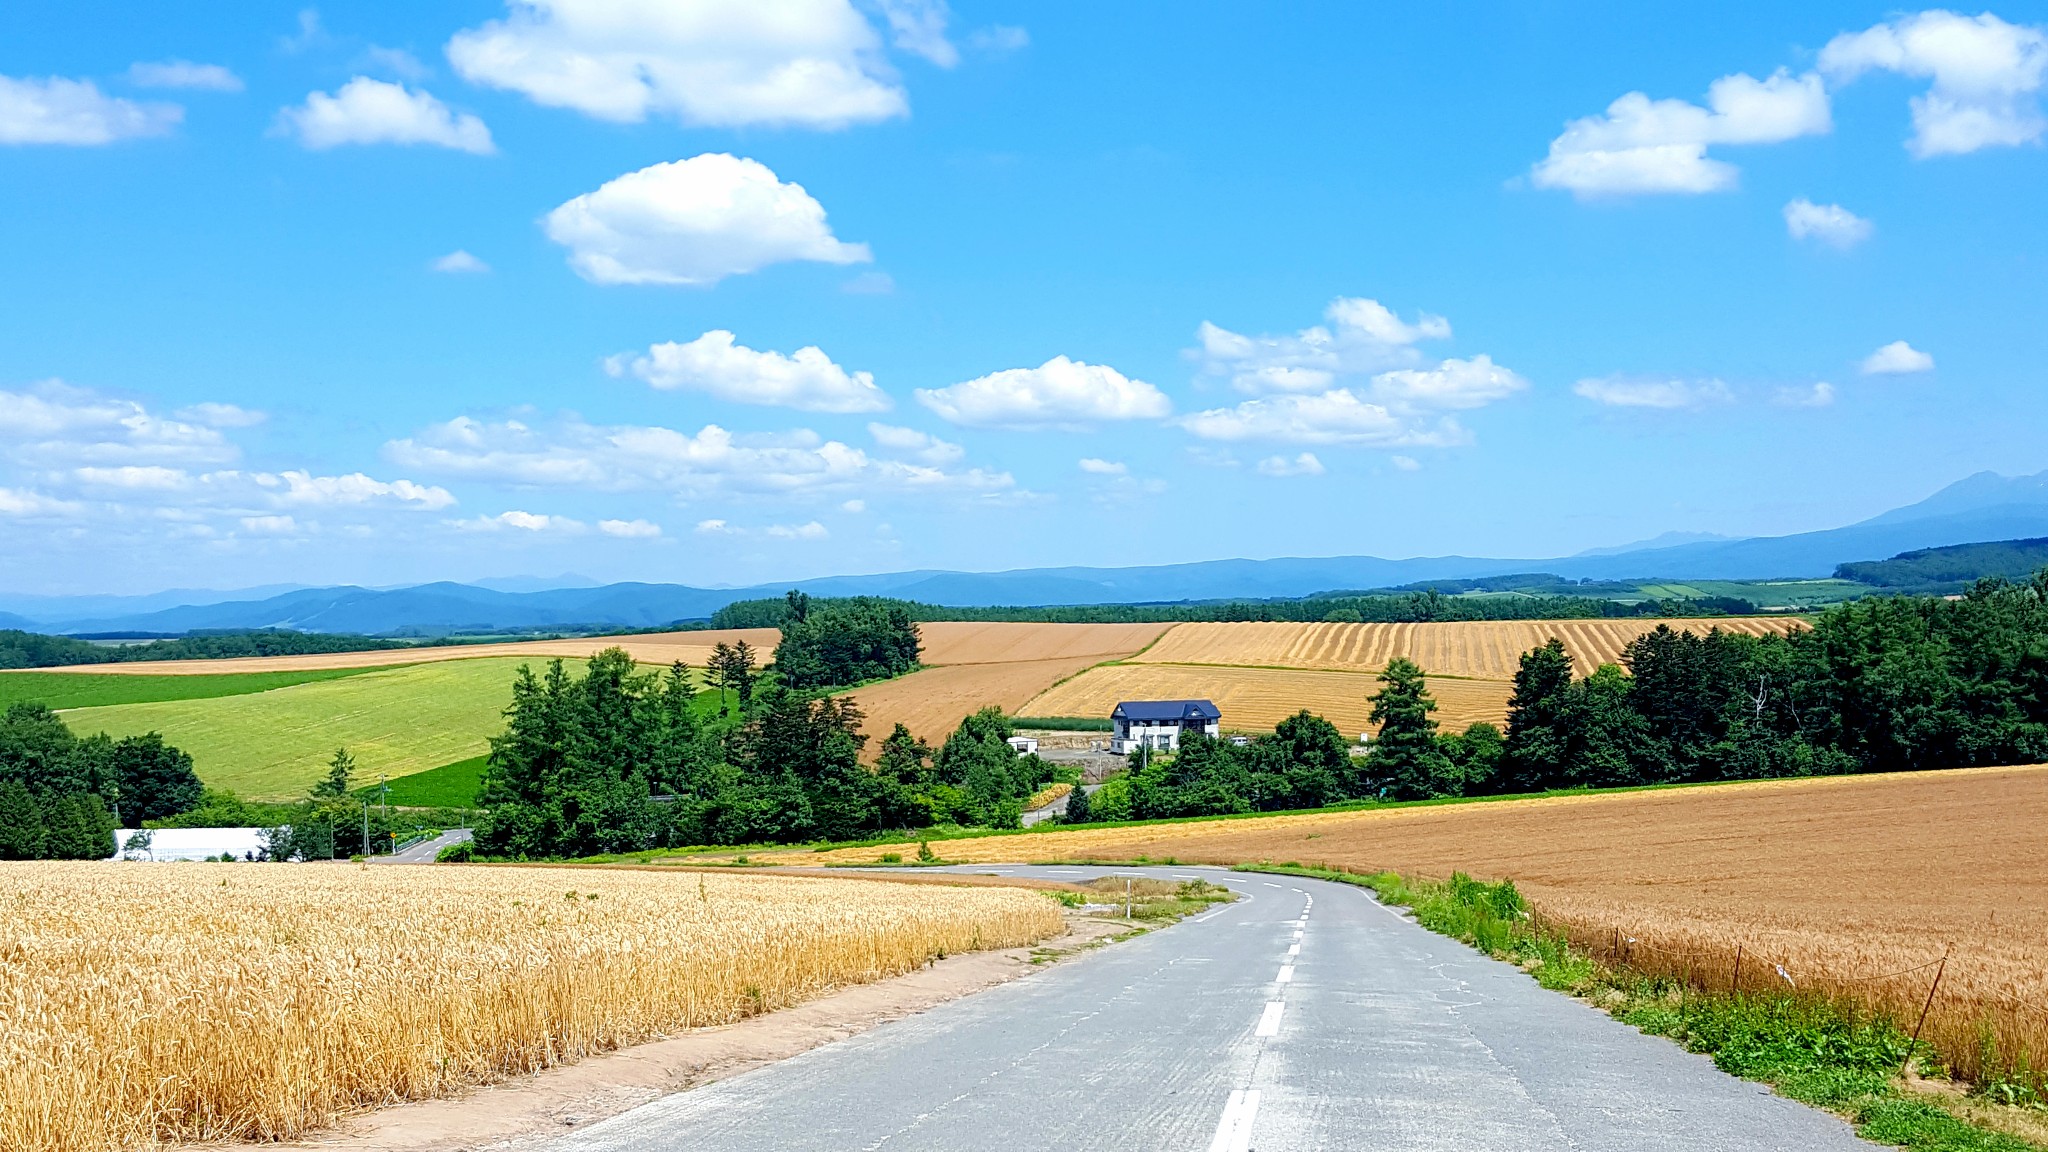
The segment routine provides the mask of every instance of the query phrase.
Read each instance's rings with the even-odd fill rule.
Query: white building
[[[1014,735],[1007,740],[1008,745],[1020,755],[1031,755],[1036,753],[1038,749],[1038,740],[1034,737],[1022,735]]]
[[[1111,714],[1113,729],[1110,752],[1125,756],[1142,748],[1164,751],[1176,750],[1183,732],[1196,731],[1214,737],[1220,735],[1220,711],[1209,699],[1163,701],[1127,701],[1119,703]]]
[[[117,858],[158,861],[218,859],[223,853],[230,853],[238,860],[258,859],[263,855],[264,847],[261,828],[200,828],[196,829],[116,830]],[[147,834],[146,847],[140,845],[131,853],[128,849],[132,839]]]

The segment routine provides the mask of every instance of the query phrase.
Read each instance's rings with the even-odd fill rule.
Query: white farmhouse
[[[1162,701],[1127,701],[1119,703],[1111,714],[1113,729],[1110,752],[1124,756],[1143,747],[1163,752],[1175,750],[1183,733],[1193,731],[1214,737],[1220,735],[1220,711],[1209,699]]]

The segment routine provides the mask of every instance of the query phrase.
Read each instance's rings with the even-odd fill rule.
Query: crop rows
[[[1029,702],[1024,714],[1038,716],[1107,716],[1120,700],[1207,698],[1219,706],[1226,729],[1263,730],[1304,709],[1333,722],[1349,737],[1370,729],[1370,696],[1381,688],[1377,676],[1355,672],[1142,663],[1100,666],[1054,687]],[[1476,721],[1502,722],[1513,685],[1501,680],[1429,679],[1428,688],[1439,704],[1434,717],[1445,730],[1461,729]]]

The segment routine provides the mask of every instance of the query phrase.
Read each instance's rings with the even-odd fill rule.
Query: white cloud
[[[385,455],[405,468],[499,483],[605,491],[658,490],[686,498],[731,494],[776,495],[849,488],[960,493],[1005,491],[1016,487],[1011,474],[977,469],[958,471],[911,461],[876,458],[838,441],[825,441],[809,430],[763,435],[738,435],[712,424],[693,434],[657,426],[596,426],[571,418],[540,429],[518,420],[488,423],[464,416],[428,428],[417,435],[386,444]]]
[[[617,178],[556,208],[543,221],[548,237],[571,251],[570,264],[580,276],[595,283],[702,285],[785,261],[805,260],[844,265],[871,260],[866,244],[841,242],[831,233],[823,207],[798,184],[781,182],[764,164],[726,154],[708,153],[688,159],[657,164]]]
[[[642,519],[626,520],[606,519],[598,521],[598,528],[603,534],[619,538],[642,539],[661,537],[662,533],[660,526],[652,522]]]
[[[686,4],[663,0],[508,0],[508,16],[456,34],[447,45],[447,56],[459,74],[473,83],[520,92],[538,103],[619,122],[639,122],[651,116],[669,116],[687,124],[722,126],[777,124],[831,128],[907,115],[908,100],[882,54],[879,35],[848,0],[698,0]],[[943,51],[943,7],[894,1],[890,7],[937,9],[938,31],[911,32],[910,44],[927,55]]]
[[[450,274],[483,274],[491,271],[491,267],[484,261],[465,250],[458,249],[431,261],[429,267],[434,271]]]
[[[1008,369],[940,389],[917,389],[917,400],[945,420],[960,425],[1022,429],[1079,428],[1105,421],[1164,418],[1171,413],[1171,401],[1158,389],[1145,381],[1131,379],[1105,365],[1093,365],[1058,356],[1037,368]]]
[[[1279,477],[1302,476],[1318,476],[1326,473],[1325,465],[1312,453],[1304,452],[1292,458],[1278,455],[1262,459],[1257,465],[1257,471],[1264,475]]]
[[[1078,467],[1082,472],[1097,475],[1120,476],[1128,474],[1129,469],[1127,464],[1098,458],[1083,458],[1078,461]]]
[[[1838,84],[1847,84],[1869,70],[1884,70],[1932,81],[1928,91],[1911,99],[1914,133],[1907,146],[1916,157],[1966,153],[1987,147],[2019,145],[2039,140],[2047,128],[2036,96],[2048,71],[2048,35],[2039,27],[2010,24],[1988,12],[1972,17],[1943,10],[1928,10],[1833,38],[1820,53],[1819,68]]]
[[[852,514],[861,514],[867,510],[866,501],[859,499],[850,499],[839,505],[842,511]]]
[[[1795,77],[1782,68],[1763,81],[1742,73],[1722,77],[1710,84],[1706,108],[1678,99],[1652,100],[1643,92],[1630,92],[1615,100],[1603,114],[1571,121],[1550,146],[1549,155],[1532,168],[1532,179],[1538,187],[1568,189],[1581,198],[1652,193],[1698,194],[1734,187],[1738,169],[1705,153],[1710,145],[1773,143],[1831,131],[1829,99],[1820,77],[1812,72]]]
[[[627,361],[624,356],[612,358],[606,365],[615,375],[627,372],[658,389],[700,391],[730,402],[784,407],[817,412],[848,413],[883,411],[892,406],[889,397],[875,385],[870,372],[848,372],[815,346],[805,347],[788,356],[772,351],[758,351],[736,344],[732,331],[713,330],[688,343],[665,342],[651,346],[646,354]]]
[[[710,518],[701,520],[695,525],[695,531],[701,534],[713,535],[720,534],[730,534],[732,530],[725,519]]]
[[[1335,389],[1316,395],[1287,394],[1246,401],[1231,408],[1213,409],[1186,416],[1179,422],[1192,435],[1209,441],[1266,441],[1309,444],[1347,444],[1373,446],[1448,446],[1465,443],[1470,437],[1454,420],[1444,418],[1429,426],[1364,397],[1353,389]]]
[[[1413,346],[1422,341],[1447,339],[1452,334],[1447,319],[1425,313],[1409,324],[1374,299],[1338,297],[1323,313],[1329,325],[1314,325],[1287,336],[1245,336],[1204,321],[1197,331],[1199,347],[1190,353],[1205,374],[1229,378],[1238,389],[1252,393],[1283,392],[1320,392],[1328,389],[1337,377],[1416,363],[1421,355]]]
[[[1822,381],[1805,388],[1787,387],[1781,388],[1774,394],[1774,402],[1781,406],[1788,407],[1821,408],[1832,405],[1837,397],[1835,386],[1828,382]]]
[[[298,524],[291,515],[259,515],[240,518],[239,523],[245,531],[259,535],[287,535],[295,533],[298,529]]]
[[[45,144],[83,146],[103,145],[126,139],[168,135],[182,121],[183,109],[175,104],[138,102],[105,95],[90,81],[52,77],[41,79],[0,76],[0,144]]]
[[[432,145],[478,154],[492,154],[496,150],[487,127],[474,114],[457,114],[426,91],[409,89],[402,85],[357,75],[334,94],[310,92],[304,104],[281,109],[277,122],[280,133],[295,136],[305,148],[321,150],[342,146],[375,144]]]
[[[226,67],[213,64],[201,64],[178,59],[156,62],[139,62],[132,64],[128,72],[128,81],[140,87],[202,90],[224,92],[241,92],[244,87],[242,80]]]
[[[379,481],[360,472],[328,477],[314,476],[304,471],[284,471],[273,478],[285,486],[277,498],[280,503],[295,505],[335,506],[387,502],[427,509],[438,509],[456,504],[454,496],[443,488],[418,484],[410,480]],[[256,481],[266,487],[274,487],[268,474],[256,474]]]
[[[431,74],[431,70],[409,51],[371,44],[364,49],[358,59],[358,66],[371,70],[381,70],[405,79],[421,81]]]
[[[53,498],[31,490],[0,487],[0,516],[26,519],[66,517],[74,515],[81,511],[81,506],[73,502]]]
[[[829,534],[828,530],[819,522],[814,520],[800,525],[772,525],[763,530],[764,535],[775,538],[808,540],[825,539]]]
[[[1816,204],[1805,198],[1799,198],[1785,204],[1783,214],[1789,234],[1794,239],[1815,239],[1837,248],[1846,250],[1868,239],[1874,229],[1872,223],[1835,204]]]
[[[1432,369],[1404,369],[1385,372],[1373,377],[1373,394],[1414,409],[1470,409],[1484,406],[1523,390],[1528,386],[1527,381],[1511,370],[1493,363],[1488,355],[1480,354],[1468,360],[1446,359]]]
[[[877,444],[890,450],[908,455],[925,464],[942,465],[955,462],[965,457],[965,447],[918,430],[871,421],[866,428]]]
[[[879,7],[890,29],[892,42],[899,49],[921,57],[943,68],[953,68],[959,61],[959,52],[946,36],[950,13],[944,0],[878,0]]]
[[[1690,409],[1729,401],[1733,398],[1726,385],[1718,380],[1689,381],[1673,378],[1616,375],[1607,377],[1580,379],[1572,389],[1577,395],[1607,406],[1659,409]]]
[[[0,391],[0,443],[14,443],[14,459],[57,465],[81,463],[224,463],[238,458],[238,449],[214,426],[182,419],[158,417],[137,402],[109,398],[51,380],[27,392]]]
[[[267,420],[267,415],[260,411],[245,409],[232,404],[213,402],[203,402],[180,409],[173,413],[175,419],[214,428],[238,428],[255,426]]]
[[[583,532],[586,527],[582,522],[567,517],[532,513],[521,510],[509,510],[496,516],[481,516],[465,520],[447,521],[448,526],[465,531],[491,532],[508,531],[539,533],[573,534]]]
[[[1390,462],[1397,470],[1411,472],[1418,471],[1423,467],[1419,461],[1406,455],[1395,455],[1390,458]]]
[[[876,271],[870,271],[856,275],[841,285],[841,292],[852,295],[892,295],[896,286],[892,277],[887,273]]]
[[[968,35],[967,42],[970,48],[989,55],[1000,55],[1020,50],[1030,44],[1029,32],[1020,26],[992,25],[985,28],[975,30]]]
[[[1935,363],[1931,355],[1916,349],[1902,339],[1882,346],[1862,361],[1859,370],[1866,375],[1894,375],[1919,373],[1933,370]]]

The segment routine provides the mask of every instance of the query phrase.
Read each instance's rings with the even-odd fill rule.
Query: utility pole
[[[363,853],[366,858],[369,854],[369,829],[367,811],[367,800],[365,799],[363,803]]]
[[[380,800],[383,818],[388,824],[388,776],[380,774]]]

